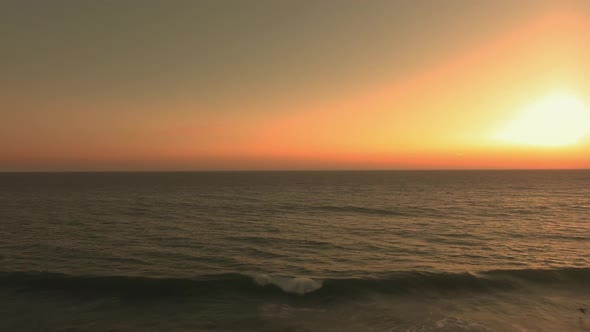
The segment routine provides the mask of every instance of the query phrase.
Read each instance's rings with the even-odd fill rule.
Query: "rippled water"
[[[9,330],[94,330],[301,331],[434,331],[590,331],[590,316],[577,309],[590,306],[590,171],[410,171],[406,172],[251,172],[0,174],[0,258],[0,311],[6,318],[0,324]]]

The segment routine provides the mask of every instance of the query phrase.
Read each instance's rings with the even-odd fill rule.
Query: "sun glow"
[[[572,94],[566,93],[560,93],[547,96],[529,106],[520,114],[505,126],[500,132],[495,135],[495,139],[513,144],[521,145],[544,146],[550,147],[569,146],[577,143],[590,133],[590,113],[582,101]]]

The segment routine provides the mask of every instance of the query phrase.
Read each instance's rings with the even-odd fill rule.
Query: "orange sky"
[[[258,67],[237,67],[222,78],[228,83],[215,90],[214,76],[199,80],[176,73],[160,80],[176,82],[171,86],[142,86],[152,83],[137,79],[120,89],[102,88],[92,74],[75,69],[60,76],[53,72],[36,80],[3,81],[2,106],[4,119],[0,136],[0,170],[190,170],[213,169],[436,169],[491,168],[590,168],[590,136],[573,145],[558,147],[534,147],[494,141],[493,135],[527,106],[555,92],[566,91],[590,106],[590,10],[581,2],[572,2],[571,6],[536,6],[532,3],[503,20],[478,23],[474,13],[485,15],[485,9],[472,8],[460,14],[449,12],[449,19],[465,17],[465,24],[421,36],[432,40],[420,41],[417,36],[424,30],[451,26],[447,21],[412,28],[415,39],[402,39],[393,47],[387,43],[387,26],[372,26],[373,16],[384,8],[377,8],[351,24],[377,37],[366,44],[368,50],[356,49],[357,57],[342,53],[347,60],[332,66],[338,57],[303,62],[300,74],[290,68],[278,69],[290,52],[301,52],[300,48],[281,47],[282,56]],[[300,14],[321,29],[333,29],[331,38],[339,37],[340,23],[321,25],[322,17],[310,17],[303,8]],[[322,48],[321,40],[304,40],[310,52],[333,52]],[[70,79],[54,85],[50,77]],[[306,23],[299,18],[293,21],[293,28]],[[251,61],[258,61],[256,50],[247,50],[253,52]],[[219,62],[216,75],[227,66]],[[116,73],[112,71],[106,79],[121,82],[114,79]],[[235,52],[252,45],[236,45]],[[417,19],[426,14],[415,8]],[[471,26],[483,32],[465,31]],[[449,39],[448,43],[435,41],[443,37]],[[189,59],[184,69],[193,68]],[[56,29],[55,35],[65,33]]]

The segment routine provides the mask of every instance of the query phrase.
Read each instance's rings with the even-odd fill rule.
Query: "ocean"
[[[0,331],[590,331],[590,170],[537,171],[390,171],[74,173],[0,173]]]

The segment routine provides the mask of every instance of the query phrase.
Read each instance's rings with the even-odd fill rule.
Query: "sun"
[[[517,117],[512,120],[493,137],[497,140],[517,145],[541,146],[552,147],[567,146],[576,144],[590,133],[590,113],[582,101],[574,95],[569,93],[556,93],[545,97],[525,108]]]

